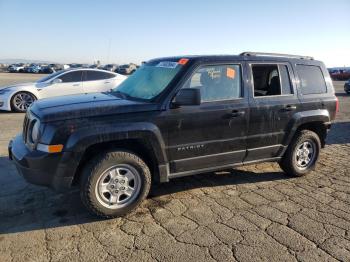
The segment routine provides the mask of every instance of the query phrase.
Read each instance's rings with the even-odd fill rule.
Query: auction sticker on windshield
[[[163,62],[159,62],[156,66],[156,67],[171,68],[177,68],[175,67],[179,64],[177,62],[165,61],[161,61]]]

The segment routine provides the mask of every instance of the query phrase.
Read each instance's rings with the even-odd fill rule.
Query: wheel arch
[[[86,148],[82,155],[75,173],[74,177],[72,181],[72,187],[79,184],[84,166],[93,158],[96,156],[97,152],[107,152],[119,150],[122,151],[127,151],[135,154],[143,160],[147,165],[150,169],[152,177],[155,181],[159,181],[159,170],[158,166],[159,162],[153,147],[148,141],[142,138],[133,138],[129,139],[117,140],[110,141],[100,142],[92,144]]]
[[[331,126],[331,119],[328,110],[323,109],[321,110],[313,110],[302,112],[296,113],[291,120],[289,125],[286,130],[290,130],[286,134],[283,143],[285,145],[289,145],[295,135],[299,134],[303,130],[309,130],[315,132],[319,137],[321,142],[321,146],[324,147],[327,133]]]
[[[37,94],[36,96],[33,92],[26,90],[18,90],[14,92],[13,93],[10,97],[9,95],[9,104],[12,112],[14,110],[13,106],[12,102],[13,104],[13,99],[15,96],[16,95],[20,93],[25,93],[29,94],[33,96],[35,100],[38,100]]]
[[[310,122],[302,124],[297,128],[296,133],[300,133],[303,130],[309,130],[317,134],[319,138],[321,143],[321,147],[324,148],[326,141],[327,132],[331,125],[330,123],[326,123],[321,121],[313,121],[311,122]]]
[[[141,157],[148,165],[153,175],[155,180],[159,180],[161,175],[164,177],[164,171],[159,169],[165,166],[168,161],[165,149],[165,144],[161,133],[157,126],[149,122],[121,123],[117,123],[113,125],[106,125],[102,123],[98,124],[95,122],[88,125],[80,125],[81,127],[69,136],[65,144],[65,151],[75,152],[77,156],[77,165],[78,167],[75,172],[75,177],[78,170],[84,165],[84,161],[88,161],[90,156],[97,152],[116,149],[121,149],[131,151]],[[73,179],[76,181],[77,177]]]

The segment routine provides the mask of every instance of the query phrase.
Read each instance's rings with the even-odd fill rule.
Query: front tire
[[[28,92],[17,92],[11,99],[11,109],[15,112],[23,113],[27,111],[28,107],[36,100],[36,97],[32,94]]]
[[[84,168],[81,183],[81,198],[83,203],[90,212],[101,217],[108,218],[118,217],[127,214],[136,208],[147,196],[149,192],[151,184],[151,174],[149,169],[143,160],[133,153],[125,151],[115,151],[111,152],[106,152],[101,154],[95,158]]]
[[[321,145],[320,140],[317,134],[309,130],[302,130],[298,135],[294,137],[285,154],[279,164],[283,171],[289,175],[296,176],[304,176],[310,172],[315,169],[317,161],[319,157]]]

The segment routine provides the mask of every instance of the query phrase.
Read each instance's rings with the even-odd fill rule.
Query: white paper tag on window
[[[177,62],[163,61],[161,62],[159,62],[156,66],[156,67],[171,68],[177,68],[175,67],[179,64]]]

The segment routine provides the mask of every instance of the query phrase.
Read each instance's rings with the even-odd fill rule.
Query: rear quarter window
[[[300,83],[300,88],[301,92],[303,95],[312,94],[318,94],[327,93],[327,87],[324,78],[323,74],[320,67],[311,65],[298,65],[296,66],[298,77],[299,75]]]

